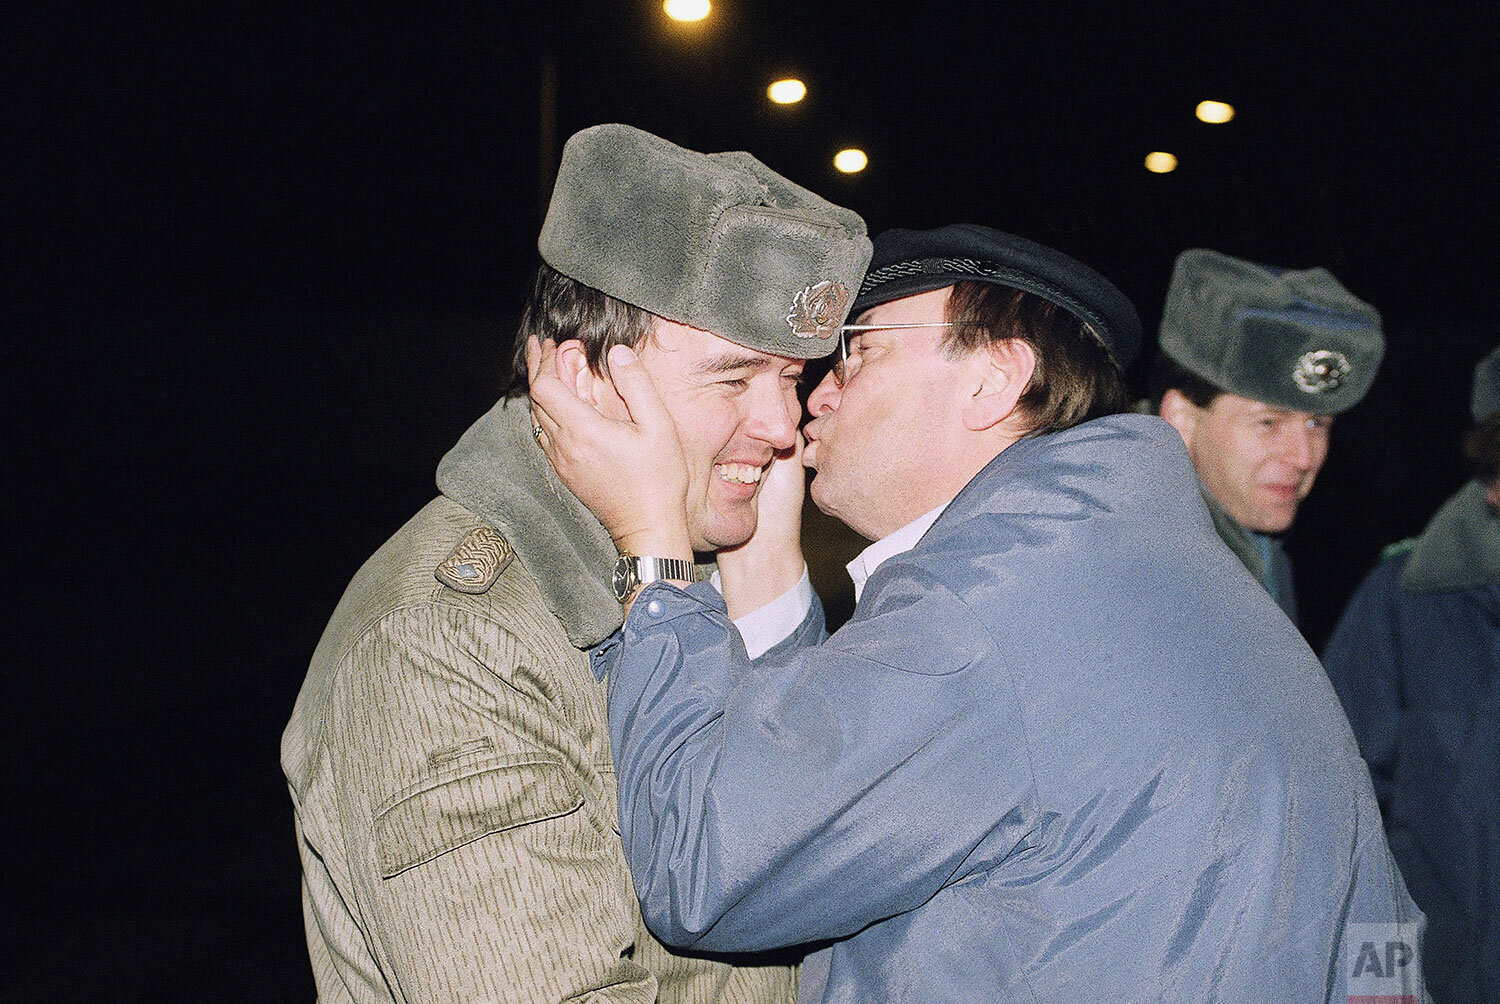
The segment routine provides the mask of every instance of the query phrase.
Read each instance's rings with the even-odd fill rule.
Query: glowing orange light
[[[1227,103],[1213,100],[1205,100],[1198,103],[1195,110],[1195,114],[1198,120],[1210,124],[1222,124],[1231,121],[1235,115],[1235,110],[1233,106]]]
[[[1176,157],[1171,153],[1160,151],[1154,151],[1145,156],[1144,165],[1149,172],[1160,174],[1170,173],[1176,169],[1178,162]]]
[[[674,20],[687,22],[698,21],[707,17],[711,9],[710,0],[665,0],[663,7],[665,13]]]
[[[775,81],[768,88],[767,93],[770,100],[778,104],[792,104],[802,101],[807,93],[806,85],[800,80],[793,78],[787,78]]]
[[[848,148],[838,152],[834,158],[834,166],[843,173],[857,173],[865,169],[868,164],[868,158],[864,151],[854,148]]]

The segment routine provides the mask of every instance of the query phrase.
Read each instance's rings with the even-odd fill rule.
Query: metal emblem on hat
[[[1341,386],[1350,374],[1352,367],[1348,360],[1342,353],[1331,350],[1315,350],[1303,354],[1298,360],[1292,374],[1293,380],[1302,391],[1311,394],[1320,394],[1332,392]]]
[[[840,281],[825,280],[799,290],[794,296],[791,311],[786,319],[794,335],[799,338],[829,338],[835,334],[847,311],[850,300],[848,288]]]

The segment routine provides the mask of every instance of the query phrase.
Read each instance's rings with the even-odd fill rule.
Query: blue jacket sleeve
[[[959,600],[939,583],[887,576],[873,603],[869,592],[856,618],[821,645],[782,648],[750,665],[727,617],[705,598],[659,583],[642,592],[625,624],[623,646],[610,680],[609,719],[619,787],[621,833],[647,924],[665,942],[710,951],[752,951],[850,935],[877,920],[917,907],[951,882],[995,864],[1024,838],[1022,815],[996,806],[1019,804],[1030,781],[1021,727],[1000,730],[1014,745],[996,742],[995,719],[1013,713],[1014,702],[992,692],[1002,674],[984,671],[995,658],[994,645]]]
[[[825,613],[819,596],[814,591],[809,609],[801,623],[785,638],[752,661],[756,664],[783,659],[800,649],[820,643],[827,638]]]

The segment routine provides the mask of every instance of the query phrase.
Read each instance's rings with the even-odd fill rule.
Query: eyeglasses
[[[960,322],[947,321],[941,322],[886,323],[880,324],[846,324],[839,327],[839,359],[832,368],[832,375],[836,386],[842,389],[859,369],[861,358],[859,351],[850,351],[849,334],[875,330],[934,328],[945,328],[957,326]]]

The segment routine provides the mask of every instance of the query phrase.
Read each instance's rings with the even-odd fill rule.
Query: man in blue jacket
[[[1289,621],[1217,538],[1180,436],[1156,417],[1124,414],[1119,369],[1140,340],[1134,308],[1100,275],[1060,253],[983,226],[884,233],[844,331],[841,362],[810,396],[805,457],[814,502],[875,542],[851,566],[859,596],[853,619],[827,640],[749,663],[717,596],[704,586],[656,582],[634,595],[610,672],[610,730],[619,783],[621,832],[647,922],[666,942],[712,953],[818,943],[804,970],[801,1001],[1338,1000],[1364,994],[1418,1001],[1421,919],[1385,846],[1370,782],[1326,676]],[[684,558],[683,472],[665,410],[626,350],[614,349],[609,364],[631,418],[607,423],[558,380],[548,346],[532,346],[532,397],[545,449],[563,479],[632,553]],[[800,498],[801,472],[779,469],[761,489],[759,530],[745,547],[785,548]]]
[[[1473,476],[1441,507],[1418,537],[1392,546],[1355,592],[1324,652],[1324,662],[1370,768],[1391,846],[1416,900],[1429,918],[1426,955],[1434,995],[1444,1002],[1480,1004],[1500,996],[1500,718],[1500,474],[1500,351],[1497,347],[1476,368],[1471,403],[1474,424],[1463,440]]]

